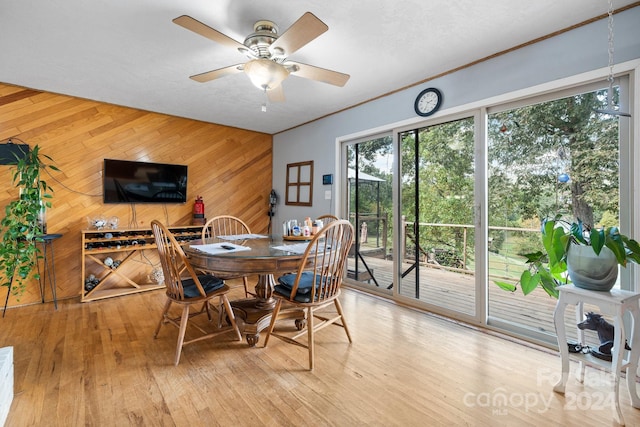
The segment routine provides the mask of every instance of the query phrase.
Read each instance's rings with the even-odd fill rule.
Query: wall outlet
[[[325,190],[325,200],[331,200],[331,190]]]

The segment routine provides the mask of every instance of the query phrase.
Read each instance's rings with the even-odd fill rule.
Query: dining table
[[[258,275],[258,279],[255,288],[255,298],[231,300],[231,306],[242,333],[250,347],[255,346],[259,340],[260,332],[269,326],[272,312],[275,306],[273,294],[277,276],[298,271],[303,258],[303,254],[308,241],[300,239],[292,241],[284,239],[280,236],[247,235],[225,236],[191,242],[182,248],[194,269],[209,272],[224,279]],[[301,329],[306,325],[304,310],[283,310],[281,317],[293,319],[297,328]]]

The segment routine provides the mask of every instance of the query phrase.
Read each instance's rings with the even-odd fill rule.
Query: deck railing
[[[358,224],[354,226],[358,232],[357,238],[362,250],[365,249],[370,251],[374,250],[381,253],[385,259],[388,255],[387,251],[388,245],[388,214],[384,213],[380,215],[366,213],[358,215]],[[350,220],[354,225],[355,219],[355,213],[350,214]]]
[[[403,221],[401,241],[401,258],[403,262],[415,262],[417,250],[420,265],[429,268],[437,268],[471,275],[475,274],[475,226],[467,224],[438,223]],[[539,233],[541,229],[497,226],[490,226],[488,232],[489,269],[488,274],[490,280],[517,281],[522,271],[527,268],[523,254],[541,250]],[[357,227],[360,251],[362,255],[390,259],[391,253],[388,247],[390,239],[388,225],[388,215],[360,214]],[[419,229],[418,238],[421,242],[416,242],[416,225]],[[449,231],[433,233],[436,229]],[[354,222],[355,217],[352,213],[350,221]]]
[[[475,272],[475,249],[474,226],[467,224],[417,223],[421,242],[415,242],[415,222],[405,221],[403,226],[402,247],[402,261],[414,261],[416,248],[419,253],[420,264],[426,267],[438,268],[471,274]],[[541,249],[535,244],[539,244],[539,229],[490,226],[488,247],[489,251],[489,278],[492,279],[517,281],[522,271],[526,268],[525,259],[521,254],[535,251]],[[428,235],[430,228],[441,228],[459,230],[456,243],[444,242],[438,248],[438,242],[430,241],[427,248],[422,237]],[[456,258],[453,265],[437,261],[438,251],[453,251]],[[501,240],[500,244],[496,244],[495,240]]]

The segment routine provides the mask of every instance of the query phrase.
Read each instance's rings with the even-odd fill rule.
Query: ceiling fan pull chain
[[[265,100],[262,105],[261,107],[261,111],[266,114],[267,110],[268,97],[266,87],[264,90],[264,94]]]

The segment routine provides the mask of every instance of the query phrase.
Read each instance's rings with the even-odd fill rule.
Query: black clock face
[[[421,116],[428,116],[436,112],[439,108],[441,104],[442,100],[442,96],[441,92],[437,89],[433,88],[429,88],[422,91],[415,100],[414,107],[416,113]]]

